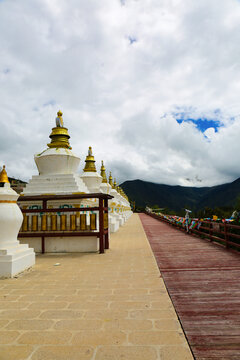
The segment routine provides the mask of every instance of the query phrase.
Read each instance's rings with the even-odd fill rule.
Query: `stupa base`
[[[13,248],[3,249],[0,250],[0,278],[11,278],[22,272],[27,269],[28,269],[34,265],[35,265],[35,253],[34,253],[32,248],[28,248],[28,246],[18,244],[18,247],[14,246]]]
[[[78,237],[73,236],[71,237],[45,237],[45,253],[71,253],[94,252],[99,252],[99,239],[95,236],[85,236]],[[42,253],[42,245],[41,238],[21,238],[20,240],[22,244],[27,244],[33,248],[36,253]]]
[[[119,229],[119,221],[113,216],[109,216],[110,234],[111,233],[113,233],[118,231]]]

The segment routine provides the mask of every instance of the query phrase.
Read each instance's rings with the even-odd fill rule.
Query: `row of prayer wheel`
[[[90,214],[90,224],[87,224],[87,214],[80,214],[80,216],[72,215],[74,214],[68,215],[64,214],[58,215],[47,215],[45,214],[40,216],[36,215],[29,215],[23,214],[23,221],[22,226],[20,232],[35,231],[76,231],[78,230],[83,231],[88,230],[92,230],[92,231],[97,229],[97,218],[96,214]]]

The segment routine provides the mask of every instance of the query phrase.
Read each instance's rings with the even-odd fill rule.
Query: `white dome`
[[[71,174],[76,173],[80,162],[80,158],[75,155],[71,150],[64,148],[48,148],[41,153],[34,156],[34,159],[38,169],[40,175],[63,174]]]

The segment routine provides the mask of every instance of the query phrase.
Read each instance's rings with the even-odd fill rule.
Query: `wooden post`
[[[227,229],[226,222],[224,222],[224,231],[225,243],[225,247],[228,248],[228,234]]]
[[[104,235],[105,239],[105,249],[109,249],[109,225],[108,221],[107,221],[107,229],[106,227],[107,233]],[[107,208],[107,210],[106,210],[104,215],[107,217],[107,220],[108,220],[108,199],[106,197],[104,200],[104,207]]]
[[[103,203],[103,199],[101,196],[99,199],[99,253],[104,253],[104,218]]]
[[[41,242],[42,254],[46,253],[45,252],[45,238],[43,235],[41,238]]]
[[[211,243],[213,240],[212,236],[213,234],[213,226],[212,222],[210,222],[209,227],[209,233]]]

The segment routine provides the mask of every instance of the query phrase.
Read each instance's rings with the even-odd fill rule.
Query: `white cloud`
[[[6,163],[9,175],[27,179],[37,172],[32,156],[46,147],[56,113],[59,108],[63,111],[64,121],[70,132],[73,151],[82,158],[80,172],[83,167],[88,145],[92,146],[98,165],[103,158],[108,170],[112,170],[119,181],[138,178],[163,183],[189,185],[211,185],[233,180],[240,175],[239,151],[240,113],[239,91],[240,65],[240,3],[235,0],[203,0],[199,2],[192,0],[107,1],[47,0],[0,1],[0,127],[0,164]],[[177,124],[176,112],[193,119],[204,118],[220,121],[224,126],[217,132],[209,128],[203,135],[192,123]],[[129,38],[136,39],[132,44]]]

